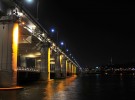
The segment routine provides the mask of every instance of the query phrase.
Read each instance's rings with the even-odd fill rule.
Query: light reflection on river
[[[124,76],[118,75],[102,75],[97,74],[93,75],[88,75],[76,76],[70,77],[66,79],[54,80],[52,80],[48,82],[47,83],[42,81],[34,83],[34,84],[26,85],[25,84],[24,89],[20,90],[4,91],[0,91],[0,100],[130,100],[132,99],[133,100],[135,91],[135,76],[131,75]]]
[[[66,88],[72,84],[73,84],[73,81],[78,77],[75,75],[66,79],[54,80],[52,80],[48,82],[40,81],[33,84],[28,85],[24,86],[24,89],[22,90],[20,90],[0,91],[0,100],[67,100],[67,96],[69,96],[64,93],[65,89]],[[66,90],[66,91],[70,91],[70,89]],[[75,88],[77,87],[72,87]],[[71,89],[72,91],[72,88]]]

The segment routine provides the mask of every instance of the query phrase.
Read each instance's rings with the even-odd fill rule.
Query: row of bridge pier
[[[51,77],[51,73],[55,74],[54,75],[53,79],[65,78],[73,75],[78,73],[80,70],[80,68],[77,62],[72,59],[63,51],[60,48],[56,43],[52,41],[47,32],[24,7],[17,2],[8,0],[7,1],[1,0],[0,3],[0,32],[0,88],[5,87],[13,87],[17,85],[17,78],[18,72],[31,72],[40,73],[40,80],[45,81],[49,81]]]

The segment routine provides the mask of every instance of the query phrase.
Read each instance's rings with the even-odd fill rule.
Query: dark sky
[[[116,63],[120,64],[121,63],[125,63],[135,61],[135,9],[135,4],[134,2],[130,2],[124,1],[120,2],[112,0],[105,1],[101,0],[97,1],[98,0],[39,0],[39,21],[44,27],[47,31],[49,31],[51,27],[55,27],[57,30],[59,38],[59,42],[61,40],[66,42],[66,47],[69,48],[69,52],[71,52],[78,62],[82,67],[89,66],[89,67],[104,64],[108,64],[112,56],[112,63]],[[35,14],[36,12],[36,8],[31,7],[32,11],[34,8]]]

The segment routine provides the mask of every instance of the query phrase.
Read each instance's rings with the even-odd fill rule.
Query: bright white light
[[[56,46],[54,43],[51,45]]]
[[[98,69],[98,67],[95,68]]]
[[[47,39],[48,43],[50,40],[48,37]]]
[[[54,32],[56,31],[53,29],[51,29],[52,34]]]
[[[42,36],[45,37],[45,34],[43,32]]]
[[[26,2],[31,3],[34,1],[32,0],[25,0]]]
[[[23,15],[23,13],[19,12],[18,15],[22,17]]]
[[[64,42],[59,43],[62,45],[64,45]]]

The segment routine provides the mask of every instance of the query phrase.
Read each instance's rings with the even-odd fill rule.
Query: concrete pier
[[[61,78],[61,71],[60,58],[60,53],[58,52],[57,51],[56,60],[55,73],[55,78]]]
[[[67,68],[66,63],[66,59],[64,55],[62,55],[61,62],[61,68],[62,78],[66,78],[67,74],[67,73],[66,66]]]
[[[14,20],[18,21],[17,20],[15,16],[3,16],[2,18],[8,17],[12,19],[11,20],[9,19],[6,20],[4,24],[1,21],[0,26],[0,87],[9,87],[16,86],[17,84],[17,60],[18,44],[18,36],[19,26],[17,22],[14,22]]]
[[[41,72],[41,75],[40,80],[47,81],[51,80],[50,79],[50,47],[48,43],[45,43],[42,48],[41,51],[41,70],[40,68]]]

